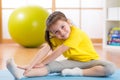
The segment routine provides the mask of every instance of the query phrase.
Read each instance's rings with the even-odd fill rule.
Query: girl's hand
[[[30,67],[28,66],[30,65],[26,65],[24,66],[16,66],[19,68],[25,70]]]
[[[22,74],[27,74],[32,68],[28,65],[24,65],[26,66],[16,66],[19,68],[24,70],[26,71]]]
[[[36,64],[35,66],[31,67],[27,67],[27,70],[26,68],[22,68],[26,70],[25,71],[23,74],[27,74],[32,68],[39,68],[44,67],[44,64],[40,63],[42,64]]]
[[[28,68],[24,71],[23,75],[27,74],[32,68]]]
[[[39,68],[44,67],[44,64],[40,63],[42,64],[37,64],[32,68]]]

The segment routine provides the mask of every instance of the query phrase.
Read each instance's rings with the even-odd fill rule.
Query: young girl
[[[16,67],[16,66],[13,60],[8,60],[7,63],[7,67],[10,72],[18,79],[21,78],[22,74],[26,77],[43,76],[44,76],[50,73],[59,72],[64,76],[70,75],[73,76],[108,76],[112,75],[115,71],[115,67],[111,62],[105,61],[100,60],[100,58],[96,52],[89,38],[86,34],[85,32],[71,24],[64,14],[62,12],[56,11],[49,16],[46,22],[46,26],[47,26],[46,30],[46,34],[45,36],[47,43],[45,43],[42,45],[40,50],[30,64],[24,67],[19,67],[21,66]],[[63,54],[67,59],[60,61],[55,61],[55,59],[61,55]],[[18,68],[23,69],[24,71],[24,73],[20,73],[20,71]]]

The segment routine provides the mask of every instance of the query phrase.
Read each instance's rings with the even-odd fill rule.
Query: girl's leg
[[[109,76],[113,74],[116,70],[116,66],[112,63],[107,61],[103,61],[97,60],[99,61],[96,61],[98,65],[92,67],[87,69],[83,69],[83,72],[84,76]]]
[[[107,76],[112,75],[115,71],[116,68],[115,67],[111,62],[105,61],[95,60],[90,62],[84,63],[79,63],[76,65],[80,64],[78,65],[80,66],[76,66],[83,69],[65,69],[62,71],[63,76],[64,75],[77,75],[81,74],[81,70],[82,70],[82,75],[85,76]],[[74,71],[75,74],[73,74]],[[81,65],[82,64],[82,67]],[[78,71],[80,72],[77,72]]]
[[[28,73],[23,76],[27,77],[33,77],[40,76],[44,76],[48,74],[48,71],[46,67],[41,67],[43,68],[37,68],[31,69]]]
[[[105,69],[103,66],[94,66],[94,67],[86,69],[82,69],[83,71],[83,76],[106,76]]]
[[[6,64],[7,68],[10,72],[15,78],[15,80],[19,80],[20,79],[24,76],[27,77],[41,76],[47,75],[48,73],[48,71],[46,67],[33,69],[27,73],[28,74],[23,75],[24,71],[24,70],[17,68],[17,67],[13,59],[9,59],[9,61],[8,59]]]
[[[115,72],[116,68],[114,64],[108,61],[97,60],[93,60],[88,62],[82,62],[70,60],[65,60],[61,61],[58,61],[60,62],[56,61],[52,62],[47,66],[49,71],[52,72],[61,72],[62,70],[62,75],[64,72],[64,75],[70,75],[70,73],[74,75],[73,73],[73,71],[75,71],[77,70],[78,71],[78,69],[79,67],[79,69],[80,74],[84,75],[85,76],[107,76],[111,75]],[[77,72],[77,74],[76,73],[76,72],[75,73],[75,75],[77,75],[79,75],[79,73]],[[77,68],[74,67],[78,67],[78,68],[76,69]],[[67,72],[66,70],[67,68]],[[74,70],[72,71],[70,70]]]

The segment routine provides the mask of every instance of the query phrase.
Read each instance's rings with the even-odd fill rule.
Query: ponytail
[[[52,43],[50,41],[50,36],[49,31],[46,30],[45,35],[45,40],[47,41],[51,48],[52,50]]]

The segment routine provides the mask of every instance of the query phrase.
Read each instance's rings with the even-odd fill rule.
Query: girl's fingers
[[[40,66],[35,66],[32,68],[40,68]]]
[[[26,68],[24,67],[18,66],[16,67],[22,69],[26,70]]]
[[[38,64],[33,67],[34,68],[40,68],[45,66],[42,64]]]
[[[24,75],[28,73],[30,70],[25,70],[24,74],[23,72]]]

